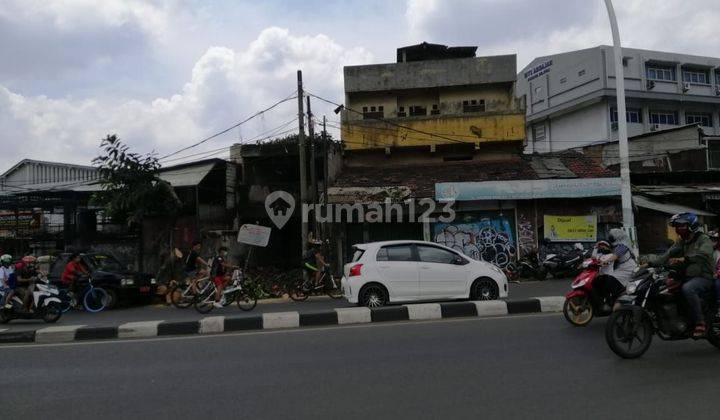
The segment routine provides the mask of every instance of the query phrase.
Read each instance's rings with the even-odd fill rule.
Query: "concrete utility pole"
[[[329,154],[328,141],[326,127],[326,118],[327,117],[323,116],[323,132],[322,130],[323,158],[324,165],[323,172],[324,176],[323,193],[324,203],[327,204],[328,200],[328,194],[329,172]]]
[[[299,127],[298,139],[299,155],[300,189],[300,204],[298,207],[301,218],[301,246],[302,252],[301,259],[307,251],[308,241],[308,225],[303,219],[302,215],[304,206],[307,202],[307,175],[305,149],[304,119],[303,100],[303,96],[302,71],[298,69],[297,74],[298,117]]]
[[[314,124],[313,115],[311,109],[311,103],[309,95],[307,101],[308,131],[310,142],[309,148],[310,152],[310,183],[309,190],[310,202],[314,204],[317,203],[318,190],[317,185],[317,178],[315,157],[316,157],[314,130]]]
[[[605,0],[611,27],[614,47],[615,75],[618,119],[619,146],[621,189],[622,210],[623,220],[623,228],[629,235],[635,247],[636,254],[637,256],[637,242],[632,204],[629,162],[629,150],[627,133],[626,108],[624,82],[623,60],[621,44],[618,26],[612,0]]]

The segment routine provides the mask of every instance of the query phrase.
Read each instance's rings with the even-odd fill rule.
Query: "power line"
[[[382,118],[371,117],[371,119],[381,121],[389,125],[391,125],[411,131],[426,135],[431,137],[435,137],[453,142],[466,144],[467,141],[460,140],[437,134],[420,130],[407,126],[390,121],[386,119]],[[312,93],[306,91],[306,94],[329,104],[346,109],[359,115],[365,115],[364,113],[334,102],[330,100],[323,98]]]
[[[235,124],[198,142],[174,152],[159,158],[159,160],[167,158],[178,154],[182,152],[198,146],[210,140],[228,132],[244,124],[260,115],[273,109],[281,104],[296,98],[295,91],[291,95],[258,112]]]

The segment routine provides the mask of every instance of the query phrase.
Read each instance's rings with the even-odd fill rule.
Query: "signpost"
[[[254,247],[265,247],[268,245],[271,232],[271,228],[263,226],[251,224],[245,224],[240,227],[237,239],[238,243],[242,243],[250,246],[243,269],[243,273],[247,272],[247,267]]]

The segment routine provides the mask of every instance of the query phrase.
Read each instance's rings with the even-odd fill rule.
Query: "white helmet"
[[[12,263],[12,256],[8,254],[3,254],[5,255],[0,256],[0,264],[8,264]]]

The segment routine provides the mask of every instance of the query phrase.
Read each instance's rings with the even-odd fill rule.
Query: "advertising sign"
[[[577,216],[562,216],[544,215],[544,238],[554,242],[595,242],[597,239],[597,218],[595,215]]]
[[[505,181],[461,182],[435,183],[435,197],[439,202],[456,201],[499,200],[517,200],[547,198],[572,198],[606,196],[613,196],[620,195],[620,178],[585,178],[581,179],[553,179]]]
[[[245,244],[262,247],[266,247],[268,244],[271,232],[271,228],[268,227],[250,224],[244,224],[239,229],[237,241]]]

